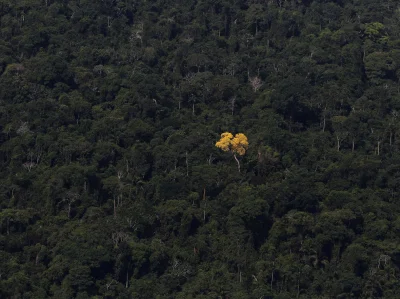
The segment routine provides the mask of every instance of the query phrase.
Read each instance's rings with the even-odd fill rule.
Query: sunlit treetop
[[[230,132],[226,132],[221,134],[221,138],[216,144],[216,146],[224,151],[230,151],[235,154],[244,155],[249,145],[247,137],[243,133],[239,133],[234,136]]]

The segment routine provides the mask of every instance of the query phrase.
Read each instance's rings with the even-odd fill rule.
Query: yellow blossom
[[[221,138],[216,144],[216,146],[224,151],[230,151],[235,154],[244,155],[248,147],[248,140],[246,136],[242,133],[239,133],[234,136],[230,133],[226,132],[221,134]]]

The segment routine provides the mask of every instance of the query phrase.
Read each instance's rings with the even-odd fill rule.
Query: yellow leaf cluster
[[[227,132],[221,134],[221,139],[216,143],[216,147],[217,147],[223,150],[224,151],[229,151],[230,149],[231,141],[233,137],[233,136],[231,133]]]
[[[215,144],[216,146],[224,151],[230,151],[234,153],[235,154],[244,155],[249,145],[247,137],[243,133],[239,133],[234,136],[230,133],[226,132],[221,134],[221,139]]]

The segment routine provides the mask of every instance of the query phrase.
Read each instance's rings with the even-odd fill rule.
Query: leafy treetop
[[[226,132],[221,134],[221,138],[216,144],[216,146],[224,151],[230,151],[235,154],[237,153],[238,154],[242,156],[244,155],[249,145],[248,140],[245,134],[241,133],[237,133],[234,137],[233,134],[229,132]]]

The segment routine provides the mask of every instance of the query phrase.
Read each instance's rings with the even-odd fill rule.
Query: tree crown
[[[244,155],[249,145],[248,140],[246,135],[242,133],[238,133],[234,137],[233,134],[229,132],[221,133],[221,137],[219,141],[215,144],[216,146],[224,151],[230,151],[235,154],[238,154],[242,156]]]

